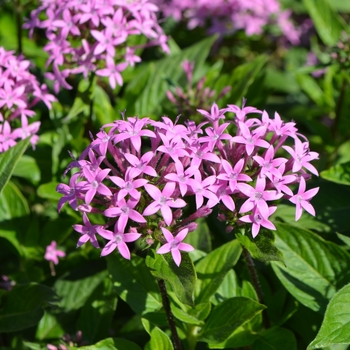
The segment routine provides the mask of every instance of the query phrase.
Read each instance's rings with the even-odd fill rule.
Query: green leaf
[[[0,309],[0,332],[10,332],[19,331],[38,324],[44,313],[43,308],[57,301],[57,297],[53,290],[46,286],[33,283],[27,285],[17,286],[2,296],[1,303],[2,305]]]
[[[154,277],[164,280],[170,284],[178,299],[183,303],[194,307],[194,293],[196,282],[196,273],[191,259],[188,254],[184,253],[182,255],[182,260],[180,266],[178,267],[173,260],[170,254],[161,255],[154,252],[154,250],[151,250],[146,258],[146,263]]]
[[[231,91],[227,95],[223,100],[227,101],[230,103],[241,103],[242,98],[246,96],[249,88],[257,77],[265,65],[267,61],[267,55],[260,55],[251,62],[243,64],[235,68],[231,74],[227,85],[232,87]]]
[[[328,304],[322,325],[316,337],[309,346],[308,349],[315,349],[338,344],[350,344],[350,283],[336,293]]]
[[[66,313],[72,310],[76,310],[82,307],[98,285],[104,280],[107,274],[107,271],[103,271],[94,275],[84,278],[76,280],[71,280],[69,275],[63,277],[58,279],[54,285],[54,289],[59,297],[61,298],[60,302],[60,306]]]
[[[244,324],[260,313],[267,307],[265,306],[245,297],[237,297],[228,299],[214,308],[206,322],[199,336],[199,340],[208,342],[212,344],[221,343],[231,335],[236,329]]]
[[[279,349],[288,350],[297,350],[297,345],[295,337],[293,333],[289,330],[282,328],[277,327],[273,327],[260,334],[257,340],[253,343],[252,350],[281,350]]]
[[[326,241],[312,232],[284,224],[276,224],[276,244],[283,254],[285,259],[286,267],[278,263],[272,262],[272,266],[274,271],[286,289],[301,303],[311,309],[318,312],[323,313],[329,300],[333,297],[337,289],[350,281],[350,255],[340,247],[332,242]]]
[[[13,176],[15,176],[27,179],[35,185],[39,183],[41,178],[41,175],[40,170],[35,159],[35,158],[25,155],[23,155],[19,160],[13,172]]]
[[[45,339],[59,338],[63,336],[65,333],[64,329],[63,329],[55,316],[47,312],[45,312],[38,325],[38,327],[36,333],[36,338],[41,341]]]
[[[211,304],[209,303],[196,304],[194,308],[186,307],[183,305],[181,305],[183,309],[181,309],[173,304],[172,302],[171,304],[171,309],[175,318],[185,323],[194,325],[203,326],[204,324],[204,320],[206,319],[210,312],[211,308]]]
[[[253,258],[264,262],[271,261],[280,261],[284,262],[283,258],[283,254],[279,251],[275,244],[275,237],[273,232],[265,230],[261,230],[257,237],[253,238],[247,235],[243,235],[239,233],[236,236],[238,240],[242,245],[244,247],[249,251]]]
[[[75,349],[90,350],[99,350],[97,349],[106,350],[141,350],[141,348],[135,343],[125,339],[119,338],[107,338],[93,345],[85,346],[77,348],[75,347],[70,347],[70,349],[75,350]]]
[[[94,90],[93,111],[96,116],[97,120],[97,126],[100,127],[108,123],[113,123],[113,122],[116,118],[116,114],[111,104],[109,96],[107,94],[103,88],[98,85],[97,84]]]
[[[9,180],[19,160],[25,151],[28,146],[30,142],[30,136],[27,139],[19,141],[15,146],[11,148],[7,151],[0,154],[0,194]]]
[[[241,254],[242,250],[238,240],[233,240],[214,250],[201,260],[199,262],[196,266],[196,270],[198,279],[197,283],[198,287],[196,290],[197,292],[196,303],[206,303],[219,287],[228,271],[235,265]]]
[[[133,255],[130,261],[125,259],[118,254],[107,255],[107,263],[108,269],[114,283],[114,287],[118,295],[132,308],[135,313],[140,314],[159,310],[162,306],[161,298],[158,286],[145,263],[144,259],[137,256]]]
[[[146,350],[172,350],[174,349],[170,339],[169,336],[160,329],[158,327],[154,327],[150,332],[151,340],[146,344],[145,349]]]
[[[191,245],[196,249],[194,250],[198,250],[209,253],[212,249],[211,244],[210,230],[206,221],[204,218],[197,220],[198,225],[196,230],[192,232],[191,231],[191,235],[187,235],[184,241],[185,242]]]
[[[308,12],[312,19],[318,33],[320,37],[324,44],[330,46],[334,45],[339,41],[341,32],[347,28],[345,23],[343,19],[338,15],[331,5],[329,1],[325,0],[302,0]]]
[[[297,73],[296,78],[301,88],[309,97],[314,102],[319,106],[321,107],[325,105],[325,95],[319,85],[313,77],[309,75],[305,74]]]
[[[181,68],[180,64],[186,59],[195,62],[197,68],[203,63],[207,56],[213,43],[217,39],[216,35],[211,37],[207,38],[184,50],[179,54],[170,56],[157,61],[148,63],[143,65],[143,69],[149,70],[150,74],[147,81],[147,84],[142,92],[132,102],[135,106],[135,114],[141,116],[149,115],[155,112],[160,105],[162,100],[165,98],[165,94],[169,87],[167,81],[177,82],[185,74]]]
[[[348,162],[340,164],[337,165],[326,170],[321,172],[320,176],[325,179],[339,184],[346,185],[350,185],[350,161],[348,161]]]
[[[50,183],[46,183],[39,186],[37,190],[37,195],[42,198],[47,199],[49,199],[54,201],[58,201],[62,196],[62,194],[57,192],[56,189],[56,188],[59,183],[57,182],[48,182]]]

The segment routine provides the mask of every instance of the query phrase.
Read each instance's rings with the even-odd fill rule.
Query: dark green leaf
[[[203,303],[207,302],[220,286],[226,274],[237,262],[241,254],[242,250],[240,244],[237,240],[229,242],[214,250],[201,260],[199,262],[196,266],[196,270],[198,279],[197,284],[198,284],[196,302],[199,303]]]
[[[312,19],[318,33],[324,44],[329,46],[334,45],[339,41],[341,32],[346,29],[346,25],[344,21],[336,12],[331,5],[329,1],[325,0],[302,0],[308,12]]]
[[[284,256],[286,267],[279,263],[272,262],[273,269],[285,288],[301,303],[315,311],[324,312],[329,300],[333,297],[337,289],[350,281],[350,255],[340,247],[332,242],[326,241],[312,232],[284,224],[276,224],[276,245],[282,252]]]
[[[146,258],[146,263],[154,277],[167,281],[170,284],[178,299],[183,303],[194,307],[194,293],[196,282],[196,273],[191,259],[188,254],[184,253],[182,255],[182,260],[180,266],[178,267],[173,260],[170,254],[160,255],[151,250]]]
[[[344,185],[350,185],[350,161],[342,164],[339,164],[326,170],[321,172],[321,177],[329,181]]]
[[[325,97],[324,93],[317,82],[316,81],[312,76],[305,74],[297,73],[296,76],[298,82],[301,88],[309,97],[314,102],[319,106],[321,107],[325,105]]]
[[[297,350],[297,345],[295,337],[293,333],[289,330],[282,328],[275,327],[267,330],[260,334],[258,338],[254,343],[251,349],[254,350]]]
[[[238,240],[242,245],[244,247],[248,250],[252,257],[256,259],[264,262],[271,261],[283,261],[283,255],[278,249],[275,244],[275,239],[274,234],[270,231],[265,230],[261,230],[257,237],[253,238],[247,235],[243,235],[238,233],[236,236]]]
[[[337,344],[350,344],[350,285],[348,284],[335,294],[329,303],[320,329],[316,337],[309,346],[308,349],[315,349]]]
[[[200,334],[199,339],[213,344],[222,342],[230,336],[236,329],[244,324],[260,313],[266,308],[265,306],[245,297],[237,297],[228,299],[214,308]]]
[[[19,141],[15,146],[11,148],[7,151],[0,154],[0,194],[9,180],[19,160],[25,151],[28,146],[30,141],[30,137],[26,139]]]
[[[62,337],[65,333],[64,329],[63,329],[55,316],[47,312],[45,312],[38,325],[38,327],[36,333],[36,338],[39,340],[58,338]]]
[[[151,274],[143,259],[135,255],[133,255],[130,261],[125,259],[118,254],[114,254],[107,257],[107,261],[108,269],[112,277],[115,289],[117,293],[137,314],[141,314],[159,310],[162,306],[161,299],[158,286],[155,279]]]
[[[13,332],[22,330],[38,324],[44,313],[43,308],[57,301],[57,297],[52,289],[46,286],[32,283],[27,285],[17,286],[3,296],[1,300],[2,307],[0,309],[0,332]]]
[[[54,285],[54,289],[60,298],[60,307],[66,312],[73,310],[76,310],[82,307],[98,285],[104,280],[107,274],[107,271],[103,271],[96,274],[82,279],[74,280],[69,279],[70,276],[64,276],[56,281]]]

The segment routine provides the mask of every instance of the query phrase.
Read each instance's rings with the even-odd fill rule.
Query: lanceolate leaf
[[[188,254],[182,252],[182,260],[179,267],[175,264],[170,254],[161,255],[151,251],[146,259],[146,265],[150,268],[152,275],[158,278],[163,279],[170,284],[178,299],[183,303],[194,307],[194,293],[196,282],[196,273],[192,261]]]
[[[143,259],[135,255],[133,255],[130,261],[125,259],[117,254],[107,256],[107,265],[113,281],[116,292],[137,314],[142,314],[159,310],[162,306],[161,299],[158,286],[155,279],[151,274]]]
[[[196,303],[207,302],[220,286],[226,274],[236,263],[241,255],[242,249],[240,244],[237,240],[233,240],[214,250],[201,260],[196,266],[198,281],[198,285]]]
[[[243,297],[235,297],[227,300],[214,308],[209,317],[200,335],[199,339],[213,344],[222,342],[226,339],[238,328],[250,320],[267,307],[256,302],[251,299]]]
[[[327,307],[324,319],[318,334],[308,347],[308,349],[316,349],[338,344],[350,344],[350,284],[348,284],[335,294]]]
[[[11,148],[5,152],[0,154],[0,193],[5,186],[9,180],[18,162],[22,155],[25,151],[30,141],[30,137],[17,143],[17,145]]]
[[[272,266],[277,276],[288,291],[300,302],[314,311],[324,312],[329,300],[332,298],[336,291],[350,281],[350,255],[344,250],[334,243],[326,241],[312,232],[284,224],[277,224],[276,243],[278,249],[282,251],[285,259],[286,267],[280,263],[272,262]]]
[[[53,290],[46,286],[33,283],[26,285],[18,286],[4,295],[1,300],[0,313],[0,333],[7,332],[19,331],[35,325],[37,324],[44,314],[43,308],[54,302],[57,302],[57,296]]]

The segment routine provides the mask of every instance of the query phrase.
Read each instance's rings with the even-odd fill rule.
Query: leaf
[[[348,162],[340,164],[337,165],[326,170],[321,172],[320,176],[325,179],[339,184],[346,185],[350,185],[350,161],[348,161]]]
[[[19,160],[25,151],[28,146],[30,141],[30,136],[27,139],[19,141],[15,146],[11,148],[7,151],[0,154],[0,194],[5,186],[9,180]]]
[[[60,307],[65,311],[63,312],[68,312],[72,310],[76,310],[82,307],[98,285],[103,281],[107,274],[107,271],[103,271],[94,275],[76,280],[69,280],[70,276],[64,276],[58,279],[54,285],[54,289],[59,297],[61,298],[60,303]]]
[[[58,300],[54,291],[50,288],[46,286],[33,283],[15,287],[10,291],[3,295],[1,301],[2,306],[0,309],[0,333],[5,332],[10,332],[19,331],[38,324],[44,313],[43,308]]]
[[[170,284],[178,299],[183,303],[194,307],[194,292],[197,278],[193,263],[188,254],[182,252],[182,260],[180,266],[178,267],[173,260],[170,254],[160,255],[162,254],[156,254],[153,249],[146,257],[146,263],[154,277],[164,280]]]
[[[65,333],[64,329],[63,329],[55,316],[47,312],[45,312],[38,325],[38,327],[36,333],[36,338],[41,341],[45,339],[59,338],[63,336]]]
[[[347,28],[345,23],[343,19],[338,15],[331,5],[329,1],[325,0],[302,0],[308,12],[312,19],[318,33],[321,39],[325,45],[331,46],[336,44],[340,38],[341,32]]]
[[[337,289],[350,281],[350,255],[344,250],[334,243],[327,241],[309,231],[284,224],[276,224],[277,231],[276,236],[276,245],[283,253],[285,260],[286,266],[281,265],[280,263],[272,262],[273,269],[279,279],[286,289],[301,303],[311,309],[318,312],[323,313],[329,300],[333,297]]]
[[[150,331],[151,340],[146,344],[145,349],[146,350],[173,350],[174,348],[168,335],[162,331],[162,330],[157,327],[155,327]]]
[[[197,284],[198,285],[197,290],[196,303],[206,303],[219,287],[228,271],[236,264],[241,254],[242,250],[238,240],[233,240],[214,250],[201,260],[199,262],[196,266],[196,270],[198,279]]]
[[[96,116],[97,120],[97,126],[100,127],[108,123],[113,123],[113,122],[116,118],[116,114],[111,104],[109,96],[107,94],[103,88],[98,85],[96,85],[94,91],[94,100],[93,111]]]
[[[112,276],[114,287],[117,293],[132,309],[135,313],[140,314],[159,310],[162,306],[161,299],[158,286],[154,278],[151,274],[143,259],[135,255],[133,255],[130,261],[125,259],[118,254],[115,254],[107,256],[107,264],[109,272]]]
[[[321,107],[325,105],[325,95],[319,85],[313,77],[309,75],[305,74],[297,73],[296,78],[301,88],[309,97],[314,102],[319,106]]]
[[[248,250],[252,257],[256,259],[264,262],[271,261],[279,261],[284,262],[283,258],[283,254],[279,251],[275,244],[275,238],[273,232],[265,230],[261,230],[256,238],[252,238],[247,235],[243,235],[238,233],[236,236],[238,240],[242,245],[244,247]]]
[[[159,108],[161,101],[165,98],[165,94],[168,89],[167,79],[175,83],[185,74],[179,65],[186,59],[195,62],[197,68],[203,63],[207,56],[212,45],[217,38],[216,36],[211,36],[182,51],[180,54],[170,56],[160,60],[143,65],[148,67],[142,69],[148,69],[150,72],[147,83],[143,91],[132,102],[135,106],[135,114],[141,116],[149,115],[155,112],[156,109]]]
[[[199,340],[208,342],[212,344],[223,342],[226,339],[238,328],[250,320],[267,307],[265,306],[245,297],[233,297],[235,298],[228,299],[214,308],[206,322],[199,336]]]
[[[297,350],[297,343],[294,334],[289,330],[282,328],[277,327],[273,327],[260,334],[257,340],[253,343],[252,350],[281,350],[279,349],[288,350]]]
[[[75,350],[75,349],[90,350],[99,350],[97,349],[106,350],[141,350],[141,348],[135,343],[125,339],[121,338],[107,338],[93,345],[79,347],[79,348],[74,347],[70,347],[70,349]]]
[[[350,344],[350,283],[336,293],[330,301],[327,307],[323,322],[319,331],[316,337],[307,348],[310,349],[315,349],[338,344]]]
[[[212,249],[211,246],[211,242],[210,231],[207,223],[205,219],[203,218],[202,218],[197,221],[198,226],[196,230],[192,232],[191,231],[191,235],[187,235],[184,241],[184,242],[189,244],[195,248],[195,250],[198,250],[209,253]]]
[[[39,186],[37,190],[37,195],[42,198],[47,199],[49,199],[54,201],[58,201],[62,196],[62,194],[57,192],[56,189],[56,188],[59,183],[57,182],[48,182],[50,183],[46,183]]]
[[[40,182],[41,176],[40,170],[35,159],[35,158],[25,155],[23,155],[19,160],[15,167],[13,172],[13,176],[21,177],[26,179],[33,183],[35,185],[36,185]]]

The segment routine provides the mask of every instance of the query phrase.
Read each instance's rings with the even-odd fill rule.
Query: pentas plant
[[[221,109],[215,103],[209,111],[199,109],[198,112],[207,120],[197,125],[191,120],[182,125],[178,120],[174,123],[166,116],[160,121],[153,121],[148,118],[129,117],[105,125],[78,159],[74,159],[68,167],[66,173],[73,168],[77,170],[70,178],[69,185],[59,184],[56,190],[63,195],[58,204],[59,212],[67,201],[73,209],[82,213],[83,224],[74,225],[74,229],[81,234],[78,247],[89,241],[97,248],[105,241],[101,254],[105,256],[117,249],[124,258],[130,259],[129,243],[142,240],[149,246],[155,244],[158,254],[171,253],[176,264],[181,265],[181,251],[188,252],[194,248],[182,241],[197,227],[196,220],[210,214],[213,207],[218,206],[219,219],[226,222],[228,228],[245,227],[255,238],[262,227],[276,230],[269,217],[276,211],[280,199],[285,198],[296,206],[295,220],[299,219],[304,210],[315,216],[310,200],[318,192],[318,188],[306,190],[306,182],[310,177],[310,173],[318,175],[317,170],[310,162],[318,158],[318,153],[309,151],[309,141],[298,132],[294,122],[284,123],[277,112],[272,119],[266,111],[260,111],[253,107],[230,105]],[[189,197],[194,197],[194,208],[187,205]],[[100,221],[102,216],[104,224],[93,224]]]
[[[7,51],[2,47],[0,47],[0,153],[4,152],[16,145],[19,140],[24,139],[31,136],[30,142],[34,147],[38,140],[37,133],[40,127],[40,122],[37,121],[32,123],[28,122],[36,113],[31,109],[40,101],[44,102],[49,109],[52,107],[51,102],[56,101],[56,97],[48,93],[47,85],[39,83],[36,77],[29,72],[30,62],[22,57],[15,56],[13,51]]]
[[[249,1],[243,0],[219,0],[215,1],[207,0],[173,0],[169,1],[165,0],[152,0],[162,11],[166,17],[172,17],[177,21],[186,20],[188,28],[204,27],[210,22],[209,33],[219,33],[222,35],[231,34],[239,30],[244,30],[247,36],[258,35],[262,34],[266,25],[277,25],[283,35],[293,44],[298,44],[300,40],[300,34],[298,30],[291,21],[291,11],[281,9],[278,0],[253,0]]]
[[[48,53],[47,67],[51,67],[53,71],[46,74],[49,79],[54,80],[55,91],[58,92],[60,88],[71,89],[66,79],[70,74],[82,74],[86,79],[91,72],[102,77],[108,77],[110,86],[114,89],[118,85],[123,85],[122,72],[129,66],[133,66],[142,60],[135,52],[139,48],[159,45],[165,53],[170,53],[167,44],[167,38],[157,22],[156,14],[159,8],[148,0],[137,0],[133,1],[123,0],[86,0],[82,1],[72,0],[63,0],[57,1],[41,0],[38,8],[31,12],[30,18],[24,23],[24,28],[29,29],[31,37],[35,28],[45,29],[48,42],[43,49]],[[135,36],[142,36],[150,40],[147,44],[135,45]],[[45,20],[39,19],[42,14]]]

